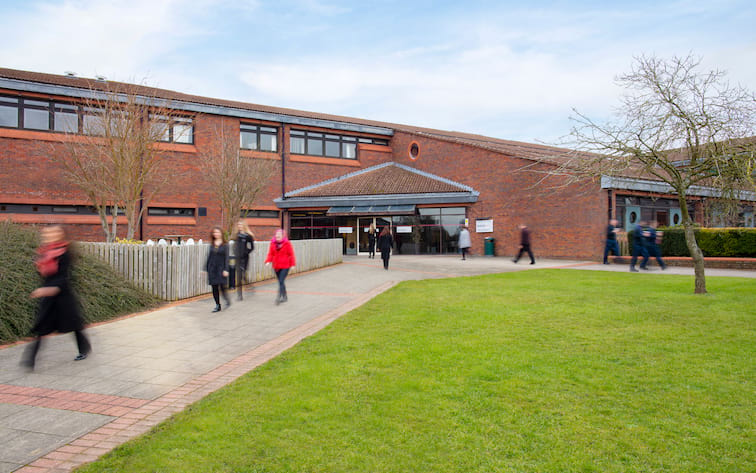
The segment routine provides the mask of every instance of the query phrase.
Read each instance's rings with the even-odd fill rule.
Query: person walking
[[[375,255],[376,238],[377,236],[375,225],[374,223],[371,223],[369,227],[368,234],[368,246],[369,258],[374,259]]]
[[[237,233],[235,242],[236,264],[236,276],[237,296],[238,300],[243,300],[243,287],[247,280],[247,271],[250,253],[254,250],[254,235],[249,228],[245,220],[241,219],[237,224]]]
[[[458,240],[458,245],[461,251],[462,255],[462,260],[466,260],[466,254],[468,253],[471,246],[471,239],[469,231],[466,226],[462,225],[460,229],[460,232]]]
[[[512,261],[516,264],[524,252],[527,252],[531,260],[531,265],[535,264],[534,256],[530,247],[531,243],[530,237],[531,233],[526,224],[519,224],[521,239],[519,251],[517,255]]]
[[[78,361],[86,359],[91,350],[91,345],[84,333],[84,323],[78,298],[71,285],[72,258],[70,246],[62,227],[57,224],[41,229],[41,244],[37,251],[37,256],[35,262],[36,268],[43,280],[41,286],[30,293],[30,297],[39,300],[35,323],[31,331],[36,334],[36,339],[26,349],[21,364],[30,369],[34,368],[37,354],[42,344],[42,337],[56,331],[61,333],[74,332],[78,353],[74,360]]]
[[[377,241],[378,248],[381,253],[381,257],[383,261],[384,270],[388,270],[389,262],[391,251],[393,244],[393,239],[390,231],[388,225],[385,225],[382,229]]]
[[[291,268],[294,268],[296,264],[295,254],[291,243],[286,236],[283,229],[277,229],[273,238],[270,243],[268,254],[265,261],[266,265],[272,265],[279,284],[279,291],[275,303],[277,305],[288,300],[285,284],[285,280]]]
[[[216,305],[212,311],[213,313],[221,311],[220,298],[221,294],[226,302],[227,309],[231,304],[230,299],[226,293],[225,286],[228,280],[229,272],[229,261],[228,246],[225,240],[221,227],[214,227],[211,232],[210,248],[206,262],[205,269],[208,275],[208,281],[212,288],[213,297]]]
[[[634,225],[632,232],[632,255],[630,265],[630,272],[639,272],[635,267],[635,265],[640,255],[645,260],[647,260],[646,237],[647,232],[644,229],[645,222],[641,220]],[[642,259],[641,265],[641,269],[646,269]]]
[[[650,257],[654,257],[662,270],[666,270],[666,266],[661,257],[661,250],[659,246],[663,233],[657,231],[657,227],[658,223],[655,221],[651,221],[646,231],[645,239],[646,249],[646,253],[641,264],[642,269],[648,270],[647,264]]]
[[[619,232],[619,228],[616,227],[618,223],[617,219],[611,219],[607,227],[606,232],[606,239],[604,252],[603,257],[603,264],[609,264],[608,260],[608,256],[611,251],[615,256],[620,256],[619,245],[617,239],[617,233]]]

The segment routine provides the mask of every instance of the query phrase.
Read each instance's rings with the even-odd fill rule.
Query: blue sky
[[[89,78],[97,75],[200,95],[449,130],[455,130],[520,141],[554,143],[569,132],[572,108],[598,119],[609,117],[621,93],[613,78],[630,69],[634,55],[701,55],[705,68],[727,70],[729,80],[756,91],[756,5],[752,0],[692,1],[499,1],[183,0],[46,0],[0,1],[0,27],[6,40],[0,51],[0,67],[62,74],[67,70]]]

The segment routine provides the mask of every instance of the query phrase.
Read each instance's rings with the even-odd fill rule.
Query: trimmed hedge
[[[32,229],[7,222],[0,222],[0,343],[8,343],[30,335],[30,330],[34,322],[37,301],[30,299],[29,294],[39,285],[40,280],[33,263],[39,242],[37,232]],[[75,256],[75,261],[72,277],[74,287],[81,301],[85,321],[89,323],[107,320],[122,315],[144,310],[157,305],[160,301],[151,295],[136,288],[115,272],[106,264],[89,255],[79,254]]]
[[[705,257],[756,257],[756,229],[752,228],[696,228],[694,231],[697,242]],[[686,257],[690,256],[685,240],[684,229],[680,227],[661,227],[657,230],[664,232],[661,247],[662,256],[681,256]],[[628,235],[630,249],[632,253],[632,230]]]

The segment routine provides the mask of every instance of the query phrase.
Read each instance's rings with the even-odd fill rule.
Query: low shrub
[[[706,257],[756,257],[756,229],[750,228],[696,228],[694,232],[699,246]],[[663,256],[690,256],[685,240],[684,229],[677,227],[672,228],[660,228],[664,233],[661,247]]]
[[[39,242],[37,233],[32,229],[7,222],[0,222],[0,343],[8,343],[30,335],[30,330],[33,325],[37,305],[37,301],[30,299],[29,294],[40,284],[40,279],[34,267],[34,258]],[[135,287],[115,272],[106,264],[89,255],[76,254],[72,278],[74,287],[81,301],[84,316],[87,323],[102,321],[126,314],[140,311],[157,305],[159,301],[151,295]]]

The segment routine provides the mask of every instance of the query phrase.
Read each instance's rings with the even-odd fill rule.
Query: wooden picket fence
[[[93,255],[112,266],[115,270],[136,286],[164,300],[178,300],[211,292],[204,269],[209,249],[209,244],[169,246],[157,245],[152,246],[129,244],[81,242],[76,245],[81,252]],[[306,271],[328,266],[342,262],[342,239],[322,239],[318,240],[292,240],[297,263],[292,273]],[[274,271],[264,264],[270,242],[255,242],[255,250],[251,253],[247,273],[247,280],[251,282],[274,278]]]

